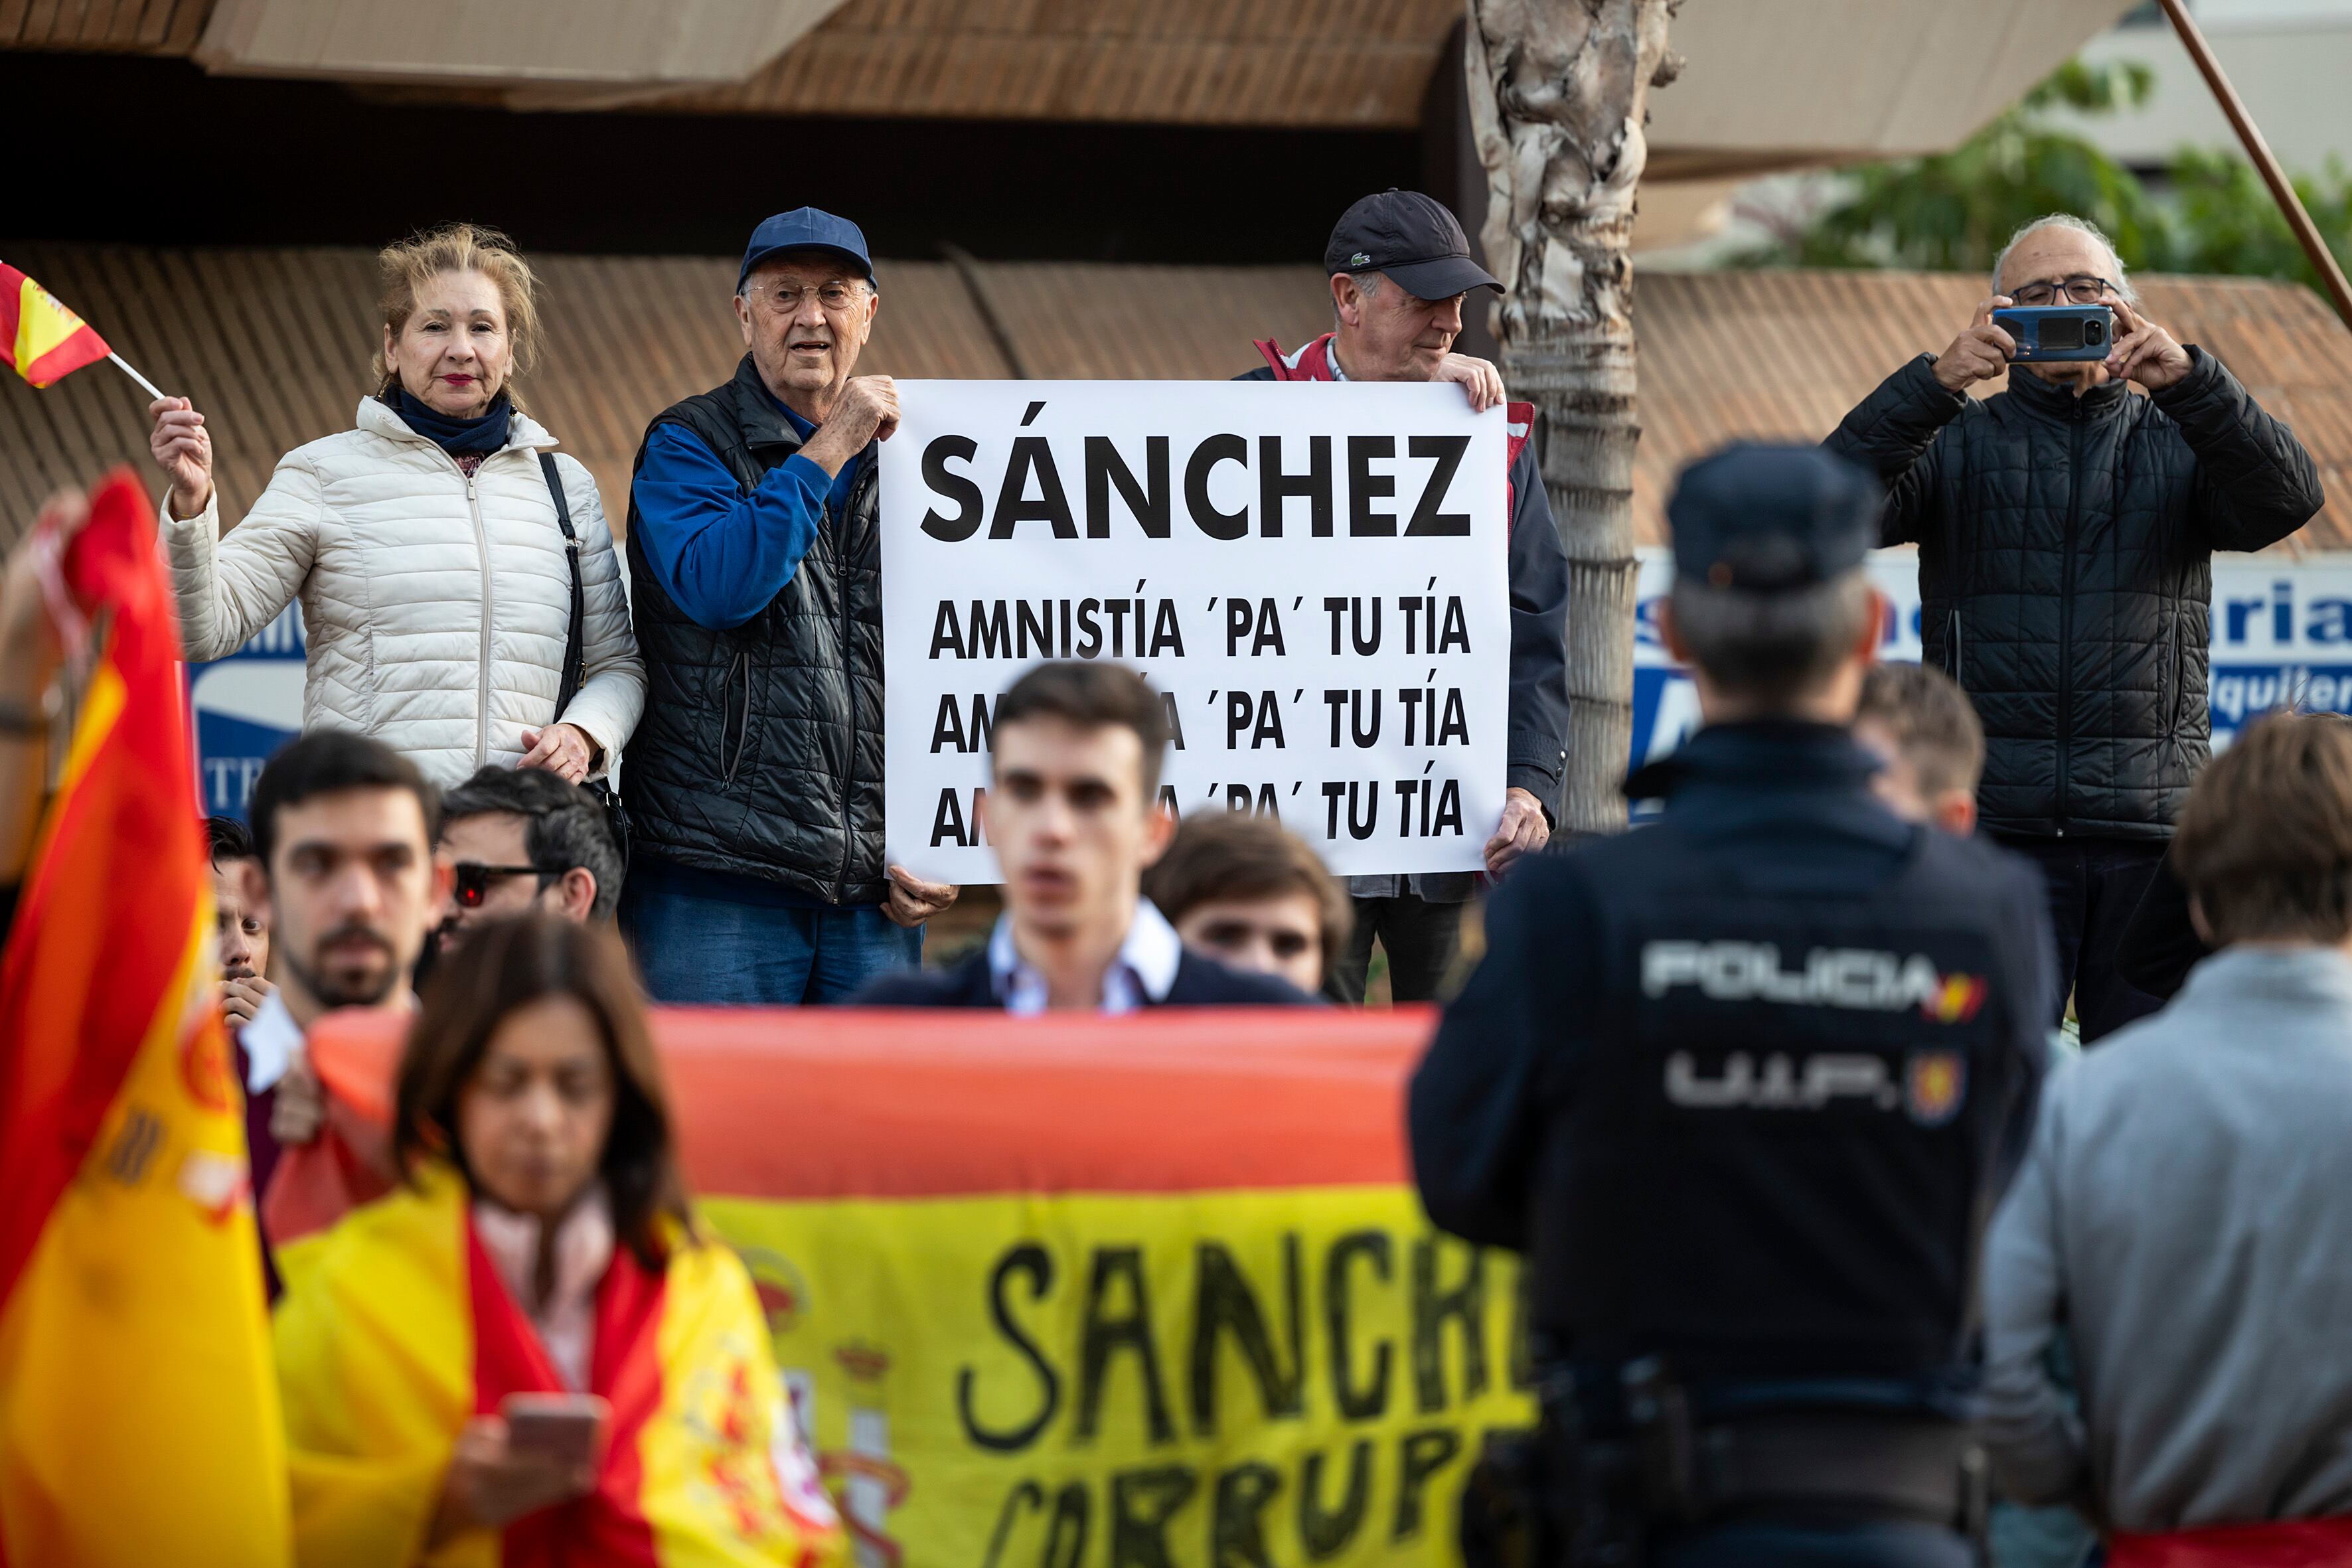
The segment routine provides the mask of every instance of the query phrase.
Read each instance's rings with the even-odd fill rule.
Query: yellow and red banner
[[[36,388],[46,387],[69,373],[108,357],[111,351],[102,338],[60,301],[23,272],[0,261],[0,359]]]
[[[247,1195],[242,1106],[214,994],[214,919],[180,684],[177,637],[145,491],[120,472],[92,497],[90,519],[62,555],[62,584],[101,639],[58,795],[47,810],[0,969],[0,1563],[17,1568],[104,1568],[138,1563],[268,1565],[289,1560],[284,1463],[257,1247]]]
[[[996,1014],[662,1009],[655,1023],[698,1209],[748,1265],[793,1399],[848,1523],[859,1568],[983,1568],[1110,1562],[1206,1568],[1272,1563],[1450,1564],[1461,1482],[1486,1431],[1533,1420],[1520,1364],[1516,1261],[1434,1234],[1410,1186],[1403,1132],[1402,1085],[1432,1024],[1426,1012],[1222,1011],[1013,1020]],[[395,1044],[390,1025],[354,1016],[313,1036],[313,1058],[331,1089],[378,1102]]]

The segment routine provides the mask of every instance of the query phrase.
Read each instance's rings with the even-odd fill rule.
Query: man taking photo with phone
[[[1922,354],[1896,371],[1844,419],[1824,446],[1875,472],[1889,492],[1879,542],[1918,544],[1924,660],[1959,681],[1984,723],[1987,753],[1979,799],[1982,828],[2040,864],[2048,886],[2063,999],[2071,991],[2086,1044],[2160,1005],[2116,973],[2117,948],[2210,745],[2207,685],[2211,552],[2258,550],[2295,531],[2324,502],[2309,453],[2215,358],[2146,319],[2113,247],[2093,225],[2059,214],[2027,226],[1999,256],[1991,296],[1941,355]],[[2105,307],[2114,318],[2105,359],[2013,364],[2019,345],[1995,310],[2054,306]],[[2007,374],[2007,390],[1979,400],[1969,388]]]

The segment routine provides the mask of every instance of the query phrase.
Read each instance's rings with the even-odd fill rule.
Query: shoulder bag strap
[[[556,708],[556,718],[560,721],[582,685],[584,655],[583,641],[584,604],[580,559],[581,545],[570,516],[567,498],[554,454],[543,451],[538,456],[554,503],[557,520],[564,536],[571,592],[570,624]]]

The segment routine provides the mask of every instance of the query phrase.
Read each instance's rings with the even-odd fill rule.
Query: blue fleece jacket
[[[844,507],[860,467],[870,461],[871,445],[833,476],[799,452],[769,471],[748,495],[707,445],[681,426],[664,424],[650,433],[632,490],[646,558],[666,595],[695,623],[716,629],[729,629],[750,620],[788,584],[825,517]],[[776,405],[805,443],[816,426],[779,402]]]

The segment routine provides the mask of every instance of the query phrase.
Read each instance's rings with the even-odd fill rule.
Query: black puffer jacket
[[[854,484],[841,514],[828,513],[793,578],[767,606],[740,626],[719,630],[698,624],[667,597],[646,556],[634,495],[628,544],[635,628],[648,682],[646,711],[628,746],[623,777],[634,847],[691,868],[757,877],[834,904],[876,903],[884,899],[883,682],[877,486],[870,462]],[[677,424],[710,447],[747,493],[802,444],[766,392],[748,354],[729,384],[675,404],[647,427]]]
[[[1918,542],[1925,660],[1953,674],[1970,694],[1987,732],[1987,761],[1979,801],[1986,827],[2019,836],[2166,838],[2210,746],[2207,688],[2211,551],[2257,549],[2287,536],[2320,510],[2324,496],[2312,459],[2285,426],[2264,412],[2216,359],[2190,345],[2191,368],[2178,384],[2147,396],[2112,382],[2082,395],[2019,370],[2004,393],[1979,401],[1942,388],[1926,354],[1899,369],[1845,418],[1824,445],[1875,471],[1890,490],[1882,542]]]

